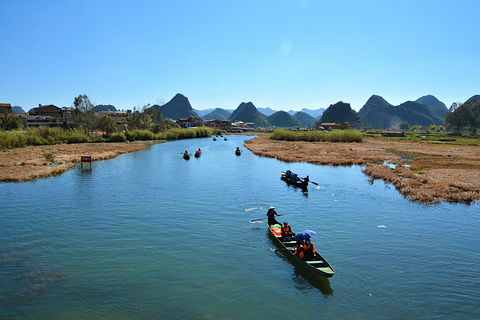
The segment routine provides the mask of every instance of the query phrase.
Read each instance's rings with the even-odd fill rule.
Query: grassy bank
[[[19,148],[29,146],[51,145],[55,144],[66,143],[70,144],[75,143],[100,142],[115,142],[136,141],[159,140],[172,140],[208,137],[212,135],[214,131],[210,128],[206,127],[183,129],[170,129],[164,132],[157,133],[147,130],[126,130],[125,132],[115,133],[109,136],[101,135],[88,135],[83,130],[77,129],[64,129],[57,127],[30,127],[26,131],[8,132],[0,131],[0,150]]]
[[[291,141],[304,141],[311,142],[315,141],[330,142],[362,142],[363,138],[362,132],[355,130],[336,130],[328,132],[310,131],[292,131],[280,129],[276,129],[269,135],[270,139],[276,140]]]

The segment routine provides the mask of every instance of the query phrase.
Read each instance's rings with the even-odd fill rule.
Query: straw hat
[[[269,210],[270,209],[275,209],[275,207],[274,206],[270,206]]]

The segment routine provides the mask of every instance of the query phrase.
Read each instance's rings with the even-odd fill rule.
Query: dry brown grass
[[[76,163],[80,163],[80,156],[92,156],[93,161],[113,158],[121,154],[146,149],[153,142],[145,142],[141,143],[95,143],[73,144],[64,144],[44,146],[34,146],[5,150],[0,152],[0,181],[27,181],[54,175],[58,175],[74,167]],[[52,157],[54,162],[50,162]]]
[[[470,203],[480,200],[480,148],[476,146],[447,146],[422,142],[376,138],[365,138],[362,143],[299,142],[280,141],[270,140],[267,135],[261,135],[251,140],[245,142],[245,146],[256,155],[270,157],[289,162],[305,162],[324,165],[365,165],[364,173],[372,179],[380,179],[393,184],[400,193],[409,199],[423,203],[435,203],[444,201],[453,202]],[[384,163],[396,164],[395,168],[391,168]],[[408,155],[410,159],[401,158]]]

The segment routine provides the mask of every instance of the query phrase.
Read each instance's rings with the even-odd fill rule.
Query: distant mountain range
[[[385,129],[396,128],[401,123],[412,125],[428,126],[432,124],[442,125],[448,109],[445,104],[432,95],[426,95],[414,101],[407,101],[397,106],[392,105],[379,95],[372,95],[358,113],[351,108],[350,104],[343,102],[338,102],[331,105],[326,109],[321,108],[314,110],[304,108],[301,112],[291,111],[276,111],[270,108],[256,108],[252,102],[243,102],[234,110],[218,108],[202,110],[193,109],[187,97],[179,93],[163,106],[155,105],[154,108],[161,110],[164,118],[176,119],[191,116],[200,116],[206,120],[215,119],[226,119],[233,121],[253,122],[259,127],[306,127],[317,126],[325,122],[351,122],[353,128],[359,129],[366,128]],[[94,109],[116,111],[116,107],[109,105],[98,105]],[[478,94],[468,100],[479,98]]]
[[[448,110],[446,106],[433,96],[425,96],[420,98],[415,101],[407,101],[397,106],[393,106],[380,96],[376,95],[372,95],[363,107],[359,110],[358,114],[362,117],[375,129],[384,129],[393,128],[403,122],[408,122],[409,125],[419,125],[423,126],[436,125],[442,125],[445,115]]]

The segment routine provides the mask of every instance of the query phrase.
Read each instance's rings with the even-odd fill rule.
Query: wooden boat
[[[200,151],[196,151],[194,155],[196,157],[194,158],[199,158],[201,156],[201,152]]]
[[[278,235],[278,231],[274,232],[269,226],[268,233],[274,244],[278,247],[280,251],[285,253],[289,259],[302,266],[307,270],[315,274],[328,278],[333,276],[335,272],[333,268],[323,256],[317,252],[315,254],[314,260],[308,261],[302,260],[297,256],[293,254],[295,250],[296,241],[292,241],[286,242],[281,241],[281,235]]]
[[[308,182],[305,181],[300,178],[300,180],[296,180],[287,176],[285,172],[282,171],[281,174],[281,180],[283,180],[290,184],[300,188],[305,189],[308,187]]]
[[[186,153],[185,154],[184,152],[183,157],[185,160],[189,160],[190,158],[190,154]]]

